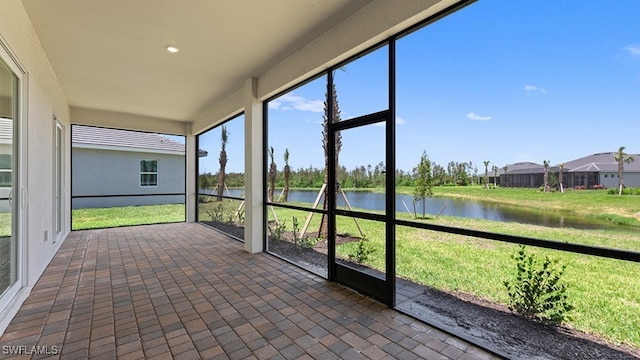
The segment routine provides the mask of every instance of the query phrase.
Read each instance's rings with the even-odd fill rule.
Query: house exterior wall
[[[23,211],[21,268],[22,272],[22,288],[10,299],[3,299],[2,304],[8,305],[0,307],[0,333],[4,330],[23,302],[63,241],[53,242],[51,236],[53,232],[54,184],[53,158],[54,136],[53,112],[65,127],[65,138],[69,139],[69,107],[67,98],[62,89],[20,0],[3,0],[0,5],[0,41],[14,56],[26,73],[21,84],[27,88],[23,95],[24,106],[21,115],[23,168],[19,170],[23,182],[25,207]],[[63,219],[70,219],[70,207],[65,197]],[[68,220],[64,222],[63,238],[70,232],[70,224]],[[65,162],[64,179],[69,179],[70,174],[69,162]],[[65,181],[64,192],[69,195],[70,181]],[[71,146],[67,143],[64,149],[65,156],[68,158]]]
[[[604,185],[607,188],[617,188],[619,184],[618,180],[618,176],[617,172],[602,172],[599,174],[600,180],[600,184]],[[630,187],[635,188],[640,187],[640,173],[634,172],[625,172],[623,177],[625,187]]]
[[[185,156],[181,154],[167,154],[148,152],[95,149],[74,147],[72,154],[72,196],[113,196],[109,197],[74,198],[72,202],[72,208],[87,208],[184,203],[185,199],[184,195],[177,195],[167,196],[161,195],[151,196],[155,194],[185,193]],[[158,160],[158,177],[157,186],[140,186],[140,160]],[[124,197],[118,195],[146,195]]]
[[[12,145],[1,139],[0,140],[0,154],[7,154],[12,152]],[[11,208],[8,200],[0,200],[0,213],[5,212],[9,212]],[[9,187],[0,187],[0,199],[8,198],[10,194],[11,188]]]
[[[585,186],[592,189],[594,185],[603,185],[607,188],[618,188],[618,183],[617,172],[579,172],[573,173],[564,171],[563,174],[563,186],[566,188],[574,188],[578,186]],[[501,174],[498,179],[501,187],[531,187],[533,188],[541,186],[543,182],[543,174]],[[640,187],[640,172],[625,172],[624,177],[624,183],[626,187]],[[553,174],[558,177],[560,173],[554,172]]]

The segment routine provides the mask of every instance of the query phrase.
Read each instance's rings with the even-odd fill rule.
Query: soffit
[[[239,90],[246,79],[258,76],[320,35],[355,13],[371,1],[365,0],[276,0],[265,1],[243,0],[59,0],[53,1],[21,0],[53,68],[72,107],[106,110],[189,122],[208,104],[221,100]],[[178,54],[169,54],[165,48],[168,44],[181,48]]]

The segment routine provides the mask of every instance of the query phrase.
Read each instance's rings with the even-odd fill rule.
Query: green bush
[[[218,204],[211,209],[206,211],[207,214],[211,217],[211,221],[214,222],[223,222],[224,218],[224,209],[222,204]]]
[[[286,218],[281,222],[276,222],[274,226],[271,230],[271,232],[272,238],[276,240],[281,241],[283,240],[283,235],[286,230]]]
[[[622,191],[622,195],[640,195],[640,188],[636,188],[624,187]],[[618,187],[614,188],[610,188],[607,190],[607,194],[616,195],[620,194],[619,193],[619,188]]]
[[[574,308],[568,301],[565,284],[561,283],[561,277],[566,269],[566,265],[562,265],[559,271],[555,266],[558,262],[550,260],[547,255],[542,261],[534,255],[527,254],[525,246],[521,245],[517,253],[511,257],[516,261],[516,275],[514,281],[503,281],[509,295],[509,308],[526,317],[554,323],[560,323],[567,319],[567,313]]]
[[[358,263],[364,263],[375,250],[369,242],[367,238],[363,236],[358,242],[358,244],[355,249],[355,252],[348,254],[349,259],[353,261],[354,259]]]

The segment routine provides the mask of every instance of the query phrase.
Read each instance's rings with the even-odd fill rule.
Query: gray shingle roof
[[[527,173],[531,173],[544,172],[544,165],[531,162],[518,162],[520,163],[508,164],[507,167],[507,173],[510,174]],[[500,174],[504,173],[504,169],[500,167],[501,171]]]
[[[603,171],[608,172],[617,172],[617,163],[614,158],[616,152],[605,152],[603,153],[597,153],[574,160],[565,163],[565,169],[570,172],[599,172]],[[628,154],[634,158],[633,162],[624,164],[624,168],[625,172],[640,172],[640,154]]]
[[[134,148],[144,150],[166,151],[180,153],[185,153],[185,145],[158,134],[124,130],[74,125],[72,129],[72,141],[74,145],[81,144],[98,146],[121,147]]]
[[[590,155],[564,163],[564,172],[617,172],[618,168],[617,163],[614,158],[615,152],[607,152],[603,153],[598,153]],[[525,174],[544,173],[544,165],[530,162],[520,162],[522,163],[509,164],[507,174]],[[633,162],[624,164],[624,172],[640,172],[640,154],[627,154],[634,158]],[[559,172],[559,165],[549,166],[549,172]],[[499,168],[502,170],[499,174],[504,174],[503,168]]]

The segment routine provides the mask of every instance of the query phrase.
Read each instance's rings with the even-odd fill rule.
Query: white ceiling
[[[246,79],[260,75],[314,39],[368,4],[370,0],[55,0],[22,0],[25,8],[53,68],[72,107],[107,110],[181,121],[190,121],[212,102],[219,101],[239,90]],[[179,47],[181,52],[170,54],[165,48],[168,44]]]

